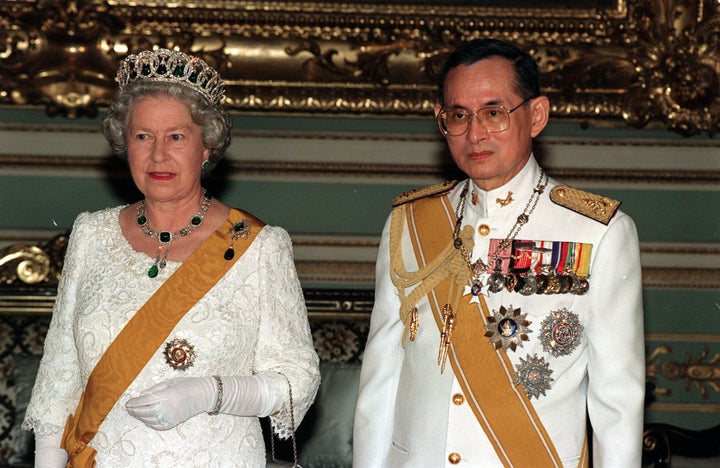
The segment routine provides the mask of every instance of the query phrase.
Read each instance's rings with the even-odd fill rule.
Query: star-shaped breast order
[[[515,351],[518,346],[523,347],[523,341],[529,341],[528,334],[533,332],[527,327],[532,323],[526,319],[526,314],[521,313],[521,308],[515,309],[511,306],[508,308],[501,306],[499,311],[493,310],[493,315],[486,317],[487,320],[485,336],[490,338],[490,343],[497,349],[501,348],[508,349]]]

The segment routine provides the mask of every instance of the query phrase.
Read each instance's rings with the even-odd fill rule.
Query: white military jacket
[[[592,426],[592,446],[594,467],[640,467],[641,459],[645,370],[641,272],[637,231],[631,218],[619,210],[607,225],[552,202],[548,193],[558,183],[551,179],[515,241],[526,240],[540,252],[562,248],[592,245],[589,261],[589,288],[585,294],[523,294],[505,289],[495,293],[482,289],[491,315],[503,311],[519,309],[529,324],[520,330],[529,339],[506,351],[522,382],[530,367],[540,370],[540,385],[520,384],[534,394],[530,399],[566,468],[578,466],[586,434],[587,414]],[[375,301],[363,363],[355,420],[353,465],[358,468],[467,466],[478,467],[503,466],[469,407],[449,364],[442,374],[437,362],[440,334],[425,297],[417,304],[419,323],[416,339],[402,346],[403,324],[399,316],[400,300],[390,277],[389,218],[383,231],[377,263]],[[486,193],[469,183],[462,224],[474,226],[473,262],[479,255],[486,261],[492,239],[505,239],[525,208],[542,172],[533,156],[519,174],[504,186]],[[402,255],[407,272],[418,269],[406,225],[402,237]],[[464,181],[457,184],[448,194],[453,207],[458,208]],[[500,336],[477,336],[477,346],[491,346]]]

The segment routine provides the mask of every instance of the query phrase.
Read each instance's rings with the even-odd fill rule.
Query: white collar
[[[532,194],[537,184],[542,170],[532,154],[527,162],[518,174],[505,184],[493,190],[485,191],[477,187],[475,183],[471,180],[462,181],[457,184],[450,195],[450,199],[453,206],[457,207],[460,201],[460,196],[466,183],[470,183],[466,196],[464,219],[466,223],[472,223],[474,219],[502,216],[509,214],[521,213]]]

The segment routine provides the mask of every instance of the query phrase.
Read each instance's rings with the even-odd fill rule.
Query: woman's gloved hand
[[[126,406],[128,413],[150,427],[157,430],[167,430],[200,413],[213,411],[219,398],[219,388],[216,377],[190,377],[173,379],[163,382],[144,391],[137,397],[127,401]],[[223,387],[219,412],[241,416],[264,416],[276,407],[275,398],[262,377],[254,375],[245,377],[222,377]]]
[[[35,435],[35,455],[34,466],[41,468],[65,468],[68,458],[67,452],[61,448],[62,434],[60,433],[45,435]]]

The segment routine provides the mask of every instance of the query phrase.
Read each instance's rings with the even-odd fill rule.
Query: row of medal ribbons
[[[561,294],[568,293],[580,295],[586,293],[589,288],[588,278],[593,244],[562,241],[538,241],[517,239],[500,252],[495,265],[490,267],[488,285],[490,292],[498,292],[503,289],[527,295],[536,294]],[[497,250],[503,239],[492,239],[490,243],[491,254]]]

